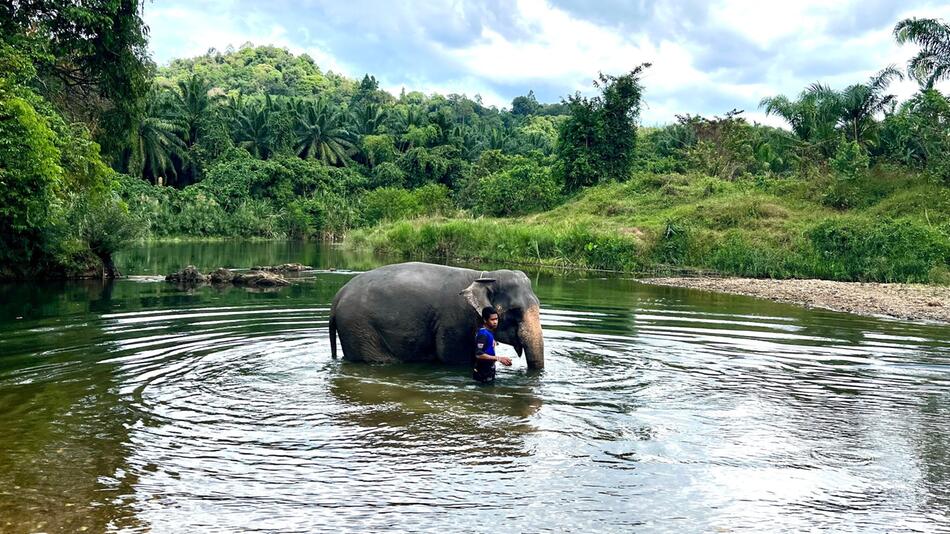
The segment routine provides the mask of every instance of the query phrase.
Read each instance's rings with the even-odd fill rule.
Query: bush
[[[212,236],[221,235],[235,235],[228,227],[228,214],[215,198],[194,187],[189,187],[176,194],[173,203],[173,209],[168,218],[164,221],[165,229],[162,233],[169,235]]]
[[[290,239],[303,239],[310,236],[314,232],[312,216],[309,212],[308,201],[301,199],[297,199],[288,204],[280,215],[280,226],[284,234]]]
[[[276,213],[269,203],[263,200],[248,199],[236,208],[225,223],[227,234],[239,237],[263,237],[270,238],[280,236],[281,232],[281,223]]]
[[[839,144],[834,157],[830,162],[834,175],[833,180],[823,199],[824,203],[829,206],[839,208],[852,208],[862,204],[862,190],[861,185],[862,179],[866,177],[869,165],[869,157],[865,148],[855,141],[849,141],[842,140]]]
[[[554,177],[550,167],[545,167],[532,160],[523,160],[514,166],[489,175],[478,182],[474,192],[475,199],[474,210],[477,214],[496,216],[516,216],[549,209],[557,204],[560,198],[560,185]]]
[[[374,188],[385,187],[404,187],[406,182],[406,176],[402,169],[394,163],[390,162],[386,162],[376,166],[373,170],[373,175],[369,185]]]
[[[899,282],[927,282],[934,268],[945,267],[950,261],[950,235],[943,231],[931,228],[911,219],[885,220],[873,220],[855,217],[842,217],[823,221],[806,233],[820,258],[825,276],[848,280]]]
[[[404,189],[391,187],[384,187],[366,193],[362,199],[363,215],[366,222],[371,225],[384,221],[393,221],[401,219],[408,219],[418,215],[421,211],[418,199],[409,191]]]
[[[121,201],[116,193],[108,192],[103,194],[85,195],[77,195],[69,199],[66,218],[70,233],[78,242],[76,247],[71,250],[67,249],[63,261],[67,263],[74,262],[73,258],[89,251],[101,262],[104,275],[112,277],[118,274],[113,261],[113,254],[141,235],[142,227],[139,221],[130,212],[127,205]],[[73,268],[82,269],[81,263]]]
[[[668,219],[665,223],[659,241],[654,248],[654,256],[656,260],[662,263],[673,265],[686,265],[688,262],[688,257],[690,250],[691,236],[690,227],[687,222],[681,219]]]
[[[399,188],[381,188],[365,193],[362,198],[362,213],[364,221],[370,225],[377,224],[384,221],[394,221],[402,219],[410,219],[425,215],[436,215],[448,213],[453,208],[448,188],[440,184],[429,184],[411,191]]]
[[[428,184],[412,191],[412,195],[420,209],[422,215],[442,215],[450,213],[453,206],[448,187],[441,184]]]

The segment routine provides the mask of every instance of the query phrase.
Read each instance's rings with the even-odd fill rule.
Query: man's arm
[[[485,353],[484,350],[488,342],[487,336],[480,334],[476,336],[476,358],[483,360],[496,361],[506,366],[511,366],[512,362],[510,358],[502,356],[495,356]]]

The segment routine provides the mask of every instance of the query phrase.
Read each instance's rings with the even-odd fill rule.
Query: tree
[[[322,98],[305,107],[303,111],[297,118],[297,135],[295,148],[298,155],[304,158],[311,157],[332,165],[345,166],[354,149],[353,135],[347,130],[344,124],[342,112],[330,104],[326,98]]]
[[[352,113],[351,118],[353,126],[353,132],[362,135],[372,135],[377,134],[387,120],[389,114],[387,110],[376,104],[368,103],[359,107]]]
[[[639,112],[642,89],[639,76],[651,64],[643,63],[622,76],[600,74],[593,86],[601,90],[601,95],[589,99],[577,94],[569,98],[567,103],[570,114],[559,131],[558,157],[567,190],[573,190],[609,179],[622,180],[627,178],[632,165],[636,138],[636,122]]]
[[[512,100],[511,113],[515,115],[524,116],[537,114],[541,107],[534,94],[533,90],[529,90],[528,94],[524,96],[520,96],[516,97]]]
[[[142,4],[137,0],[14,0],[0,3],[0,33],[10,44],[29,53],[38,72],[42,93],[71,119],[82,121],[100,143],[105,154],[117,156],[126,143],[144,108],[144,100],[148,92],[151,66],[147,50],[147,29],[141,17]]]
[[[839,101],[837,92],[824,84],[816,83],[807,87],[799,96],[797,100],[792,100],[782,95],[762,98],[759,107],[764,107],[767,115],[776,115],[786,120],[805,149],[816,147],[826,156],[834,153],[834,147],[837,137],[835,132],[839,117]]]
[[[918,81],[922,89],[932,89],[936,82],[950,77],[950,25],[938,19],[922,18],[909,18],[898,23],[894,29],[894,35],[899,45],[909,42],[919,45],[922,49],[909,61],[907,70],[910,77]]]
[[[873,118],[875,114],[883,112],[896,102],[895,95],[884,93],[890,83],[894,78],[903,79],[903,75],[893,66],[889,66],[870,78],[867,83],[851,85],[837,95],[837,103],[839,120],[849,140],[861,143],[869,126],[873,123]]]
[[[269,99],[263,105],[259,102],[244,102],[241,98],[233,101],[233,135],[235,143],[257,157],[266,159],[274,153],[276,142],[276,135]]]
[[[141,176],[156,184],[167,183],[163,178],[168,176],[177,177],[177,172],[172,157],[176,156],[183,162],[187,156],[187,147],[183,139],[186,134],[186,126],[182,121],[168,111],[163,95],[157,88],[153,88],[148,96],[145,114],[139,123],[131,142],[128,170],[136,175]]]
[[[38,262],[45,246],[45,234],[52,223],[55,194],[63,179],[64,171],[60,164],[61,155],[55,144],[55,135],[41,115],[25,99],[14,96],[0,83],[0,161],[0,220],[0,275],[8,273],[11,266],[22,265],[27,270]],[[0,75],[0,82],[5,80]]]
[[[798,138],[802,141],[818,147],[826,157],[834,154],[838,139],[838,127],[842,130],[848,140],[867,143],[866,135],[875,114],[885,111],[895,102],[896,96],[884,93],[892,80],[902,79],[902,75],[894,66],[889,66],[871,77],[867,83],[852,84],[840,92],[820,83],[815,83],[806,88],[794,102],[783,95],[763,98],[759,107],[764,107],[767,115],[778,115],[787,121]]]
[[[177,91],[171,91],[173,98],[173,112],[185,127],[184,142],[190,147],[196,143],[204,122],[210,113],[214,102],[220,97],[211,96],[210,92],[212,88],[211,84],[197,74],[193,74],[188,78],[177,83]]]
[[[211,94],[212,85],[198,74],[193,74],[189,77],[178,81],[177,90],[168,91],[172,95],[170,112],[183,127],[183,140],[189,153],[184,171],[186,175],[184,182],[188,183],[197,181],[199,170],[194,152],[195,147],[200,141],[199,137],[211,127],[211,116],[214,103],[223,96]]]

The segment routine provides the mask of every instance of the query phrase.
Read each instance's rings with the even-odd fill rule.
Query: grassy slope
[[[547,212],[515,219],[424,219],[390,223],[352,233],[348,238],[349,245],[416,258],[444,257],[576,266],[620,270],[712,269],[723,273],[758,277],[927,282],[950,282],[950,188],[927,182],[924,178],[888,169],[877,169],[855,186],[860,193],[853,196],[856,207],[841,212],[824,206],[820,201],[831,180],[749,179],[732,182],[696,175],[638,175],[628,182],[600,185]]]

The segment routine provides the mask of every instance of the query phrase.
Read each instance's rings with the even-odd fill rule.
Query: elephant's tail
[[[337,359],[336,333],[336,323],[335,314],[331,313],[329,320],[329,331],[331,350],[331,355],[332,359]]]

